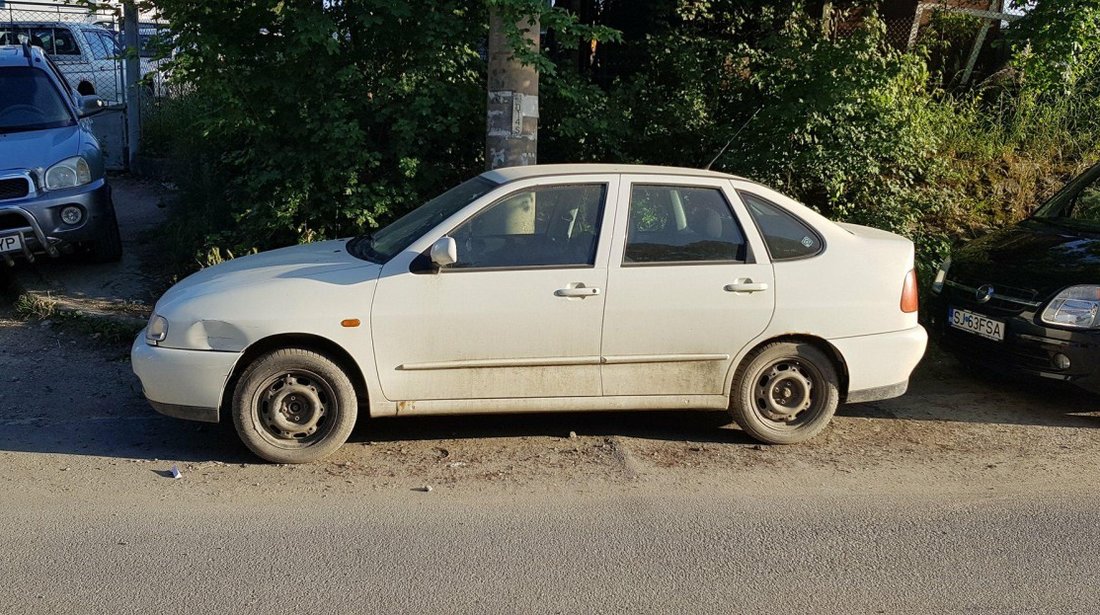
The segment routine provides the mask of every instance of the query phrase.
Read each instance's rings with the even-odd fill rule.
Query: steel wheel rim
[[[255,419],[264,437],[278,446],[294,448],[312,444],[324,438],[330,430],[339,405],[332,386],[321,376],[308,370],[293,369],[281,371],[266,379],[258,389],[252,404]]]
[[[814,420],[824,405],[825,390],[823,377],[820,371],[812,364],[796,357],[784,357],[771,362],[758,372],[751,391],[753,408],[767,427],[779,430],[794,428]]]

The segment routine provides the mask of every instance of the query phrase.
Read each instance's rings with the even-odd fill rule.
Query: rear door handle
[[[749,278],[737,280],[733,283],[724,286],[724,290],[728,292],[743,292],[748,293],[759,292],[768,290],[768,283],[755,283]]]
[[[559,289],[554,292],[554,296],[568,298],[577,297],[581,298],[599,295],[601,291],[598,287],[587,287],[579,283],[565,288]]]

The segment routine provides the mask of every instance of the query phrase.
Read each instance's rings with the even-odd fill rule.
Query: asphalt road
[[[153,500],[101,495],[90,501],[55,498],[24,507],[9,491],[2,499],[6,512],[0,525],[4,537],[0,610],[5,613],[394,613],[720,613],[773,611],[779,613],[1095,613],[1100,596],[1094,579],[1100,552],[1094,532],[1098,519],[1094,497],[1061,495],[1041,498],[955,496],[943,499],[861,496],[817,492],[782,495],[726,490],[703,494],[686,492],[492,497],[410,492],[341,497],[280,498],[246,502],[170,495]]]

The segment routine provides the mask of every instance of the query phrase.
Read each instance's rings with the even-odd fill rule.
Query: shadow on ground
[[[916,370],[907,394],[899,398],[877,402],[840,406],[838,416],[889,420],[893,419],[1076,428],[1100,428],[1100,397],[1066,383],[1021,377],[989,371],[977,371],[951,357],[930,349],[929,356]]]
[[[729,416],[724,412],[672,410],[668,411],[548,413],[401,417],[374,418],[359,422],[352,437],[352,441],[398,441],[532,437],[568,437],[572,431],[579,436],[621,436],[651,440],[686,441],[706,443],[749,444],[755,443],[734,426],[730,425]]]

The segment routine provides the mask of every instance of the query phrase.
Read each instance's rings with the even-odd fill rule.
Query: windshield
[[[461,184],[436,197],[385,227],[372,234],[357,237],[348,244],[349,253],[359,258],[381,263],[385,263],[405,249],[425,233],[478,198],[495,188],[497,184],[480,177],[476,177]]]
[[[1037,210],[1033,217],[1040,220],[1071,227],[1087,230],[1100,231],[1100,164],[1092,167],[1070,182]]]
[[[75,120],[60,93],[44,71],[28,66],[24,67],[0,67],[0,132],[14,132],[36,130],[66,126],[74,124]]]

